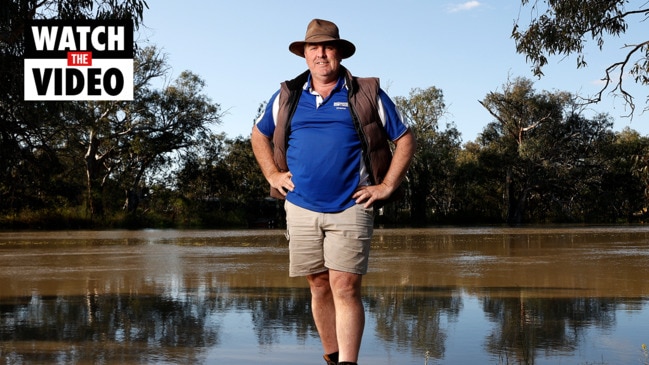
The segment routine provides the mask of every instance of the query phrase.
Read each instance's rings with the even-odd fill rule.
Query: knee
[[[324,272],[324,273],[315,274],[307,276],[307,280],[309,284],[312,296],[317,297],[322,297],[331,295],[332,290],[330,285],[328,273]]]
[[[354,274],[348,274],[346,275],[339,276],[334,280],[332,280],[331,285],[332,291],[335,297],[343,299],[356,299],[360,298],[361,288],[361,276]]]

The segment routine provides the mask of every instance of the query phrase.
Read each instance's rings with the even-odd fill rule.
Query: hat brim
[[[330,42],[336,44],[340,53],[341,58],[343,59],[351,57],[355,52],[356,49],[353,43],[343,39],[333,39],[331,40],[326,40],[318,42],[312,42],[298,41],[294,42],[289,45],[289,50],[296,55],[301,57],[305,57],[304,52],[305,45],[308,43],[326,43]]]

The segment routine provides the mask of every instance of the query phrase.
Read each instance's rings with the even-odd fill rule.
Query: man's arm
[[[409,128],[400,138],[395,141],[395,148],[390,166],[381,184],[361,187],[354,193],[353,198],[355,198],[357,205],[364,202],[366,208],[371,206],[375,201],[387,199],[398,187],[404,178],[409,167],[416,150],[416,141],[412,131]]]
[[[289,172],[279,172],[274,162],[271,139],[260,132],[256,126],[254,126],[252,131],[251,138],[252,150],[263,174],[272,187],[278,190],[285,196],[287,191],[293,191],[294,186],[291,180],[292,174]]]

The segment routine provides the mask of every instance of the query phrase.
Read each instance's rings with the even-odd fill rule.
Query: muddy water
[[[309,293],[303,279],[287,277],[287,243],[281,230],[261,231],[109,231],[0,233],[0,364],[322,364],[320,345],[310,315]],[[364,298],[367,320],[360,364],[649,364],[649,356],[641,347],[649,342],[649,227],[572,228],[532,229],[468,228],[409,230],[376,230],[369,273],[364,280]]]

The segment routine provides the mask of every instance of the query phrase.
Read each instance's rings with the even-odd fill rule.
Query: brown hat
[[[295,41],[289,45],[289,50],[293,53],[301,57],[304,57],[304,47],[306,43],[314,43],[335,42],[337,45],[343,59],[352,56],[355,52],[355,46],[350,42],[339,37],[339,31],[337,26],[332,22],[320,19],[313,19],[308,25],[304,41]]]

